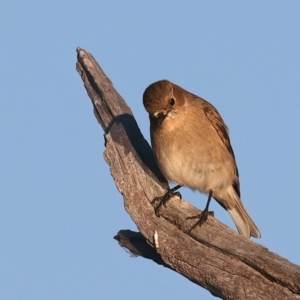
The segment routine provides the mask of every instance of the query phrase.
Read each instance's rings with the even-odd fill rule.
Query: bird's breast
[[[152,128],[151,135],[152,146],[156,160],[162,173],[168,180],[176,182],[181,185],[207,193],[212,189],[214,190],[225,184],[230,184],[230,177],[226,169],[226,165],[230,166],[229,155],[222,153],[223,151],[218,144],[218,140],[212,140],[217,137],[212,135],[215,133],[209,131],[205,132],[201,131],[201,123],[198,128],[190,127],[184,123],[180,126],[171,120],[165,119],[163,123],[157,128]]]

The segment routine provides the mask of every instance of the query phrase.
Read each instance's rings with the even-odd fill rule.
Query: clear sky
[[[0,200],[0,299],[136,299],[215,299],[210,293],[179,275],[143,258],[133,258],[119,246],[113,237],[120,229],[136,230],[136,226],[124,209],[122,197],[116,189],[108,167],[103,158],[104,144],[103,133],[93,114],[91,102],[75,69],[76,47],[80,46],[93,54],[131,108],[145,137],[149,140],[149,121],[142,104],[142,93],[150,83],[165,78],[206,99],[216,106],[228,125],[239,169],[243,202],[263,234],[258,243],[300,265],[299,213],[300,203],[297,189],[300,185],[300,137],[299,133],[300,125],[300,1],[294,1],[116,1],[55,1],[2,1],[0,8],[1,67],[0,76]],[[182,196],[198,207],[204,209],[206,197],[183,188]],[[236,230],[227,212],[213,202],[212,207],[217,218]]]

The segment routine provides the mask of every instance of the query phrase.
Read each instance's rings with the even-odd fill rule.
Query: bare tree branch
[[[174,197],[169,201],[166,208],[162,206],[160,219],[155,215],[154,210],[150,202],[153,198],[164,194],[168,184],[161,174],[154,160],[151,148],[143,137],[129,107],[117,92],[92,55],[82,49],[77,48],[78,58],[76,67],[83,81],[88,94],[93,103],[95,116],[105,132],[106,146],[104,157],[109,166],[117,188],[123,196],[125,207],[141,233],[134,233],[130,231],[120,231],[116,237],[121,246],[125,247],[135,254],[148,258],[181,274],[193,282],[207,289],[214,295],[224,299],[300,299],[300,267],[279,256],[260,245],[246,239],[212,217],[209,217],[207,221],[201,228],[197,228],[190,233],[187,232],[193,223],[187,217],[201,212],[184,200]],[[156,231],[158,238],[154,243],[154,235]]]

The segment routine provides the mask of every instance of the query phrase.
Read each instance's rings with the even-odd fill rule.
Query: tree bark
[[[168,183],[159,170],[154,160],[151,148],[141,133],[130,109],[114,88],[112,83],[105,74],[91,54],[78,47],[76,67],[83,81],[88,94],[92,101],[96,118],[101,125],[105,133],[106,149],[104,153],[104,157],[109,166],[117,188],[123,196],[125,208],[141,232],[137,233],[122,229],[115,238],[119,241],[120,245],[128,249],[136,255],[140,255],[181,274],[193,282],[208,290],[215,296],[226,299],[300,299],[300,267],[283,258],[264,247],[249,240],[238,234],[211,216],[201,228],[197,227],[190,233],[188,232],[194,221],[185,219],[201,212],[184,200],[174,197],[161,210],[161,217],[156,217],[151,201],[155,197],[163,195],[168,187]]]

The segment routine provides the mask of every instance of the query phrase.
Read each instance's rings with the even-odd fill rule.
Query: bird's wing
[[[235,161],[235,156],[233,150],[231,146],[228,130],[228,129],[223,120],[221,116],[215,108],[207,102],[205,100],[203,108],[204,113],[216,131],[225,146],[228,151],[232,156],[234,160],[235,165],[235,169],[237,177],[237,181],[233,182],[233,186],[240,198],[240,192],[239,181],[238,179],[239,175],[237,167]]]

